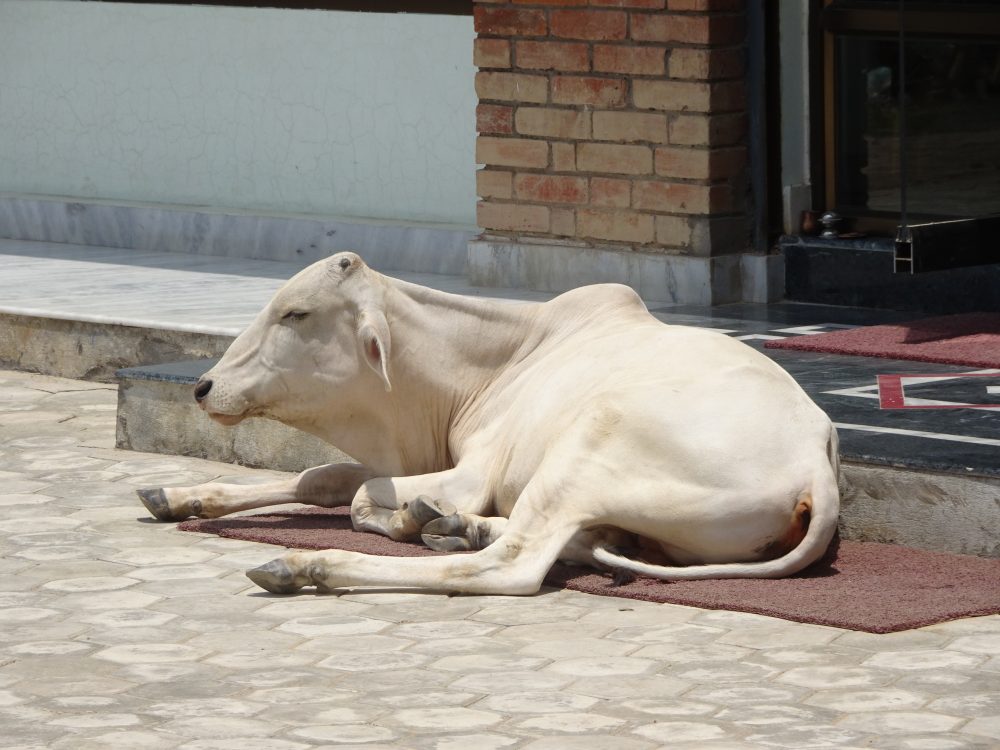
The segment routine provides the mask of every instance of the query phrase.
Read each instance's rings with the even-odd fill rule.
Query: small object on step
[[[843,218],[835,212],[831,211],[826,211],[820,218],[820,224],[824,227],[820,237],[829,238],[834,238],[838,237],[838,228]]]

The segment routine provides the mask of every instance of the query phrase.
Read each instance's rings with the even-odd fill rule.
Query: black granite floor
[[[652,310],[663,322],[716,329],[740,339],[783,365],[838,426],[843,459],[880,465],[1000,478],[1000,371],[908,361],[764,349],[765,341],[847,328],[913,319],[913,313],[792,303],[773,305],[736,304],[713,307],[672,307]],[[191,384],[215,362],[210,360],[129,369],[121,372],[126,377],[160,380]],[[977,409],[960,405],[969,403],[983,405]],[[889,398],[898,390],[904,398]],[[895,376],[927,376],[916,379]],[[976,376],[958,377],[972,371]],[[883,378],[881,395],[878,376]]]
[[[760,350],[783,366],[838,425],[842,458],[867,463],[971,475],[1000,476],[1000,371],[993,373],[976,368],[887,359],[764,349],[765,341],[859,326],[902,321],[922,316],[913,313],[793,303],[773,305],[726,305],[709,308],[666,308],[654,311],[664,322],[718,328]],[[880,393],[879,376],[883,376],[882,392],[901,387],[904,400],[889,398],[890,393]],[[972,408],[959,406],[971,403],[995,408]],[[898,378],[907,375],[925,375],[928,379]],[[976,376],[954,377],[972,371]],[[903,408],[890,408],[895,402]]]

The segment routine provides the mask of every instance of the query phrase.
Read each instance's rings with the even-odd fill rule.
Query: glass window
[[[923,39],[907,37],[905,50],[906,70],[906,109],[907,205],[910,214],[932,216],[973,216],[1000,212],[1000,40]],[[846,210],[900,212],[900,163],[898,39],[894,36],[837,35],[835,46],[835,90],[834,115],[836,204]]]

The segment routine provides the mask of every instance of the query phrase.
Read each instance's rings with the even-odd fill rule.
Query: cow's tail
[[[800,495],[796,508],[795,519],[807,519],[808,527],[800,542],[793,549],[774,559],[757,562],[710,564],[672,567],[650,564],[620,555],[604,547],[594,547],[593,554],[595,561],[612,569],[663,580],[687,580],[723,578],[778,578],[792,575],[820,559],[826,551],[836,532],[839,513],[839,497],[838,480],[839,458],[836,432],[832,427],[829,448],[829,465],[818,472],[810,487]]]

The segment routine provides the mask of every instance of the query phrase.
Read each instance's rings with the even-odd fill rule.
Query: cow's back
[[[587,430],[602,444],[587,445],[587,449],[619,452],[623,464],[642,456],[675,478],[686,476],[699,486],[739,484],[790,462],[810,463],[829,433],[829,420],[786,373],[766,356],[725,335],[691,327],[666,325],[651,316],[633,290],[614,285],[601,285],[572,291],[540,307],[525,340],[532,340],[531,351],[505,371],[482,396],[469,432],[456,452],[478,451],[489,458],[489,471],[501,513],[505,512],[544,459],[560,441],[586,439]],[[782,457],[762,446],[785,445]]]

